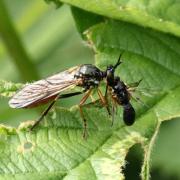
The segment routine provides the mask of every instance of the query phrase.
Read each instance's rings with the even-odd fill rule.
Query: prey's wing
[[[29,84],[26,85],[11,98],[9,102],[10,107],[15,108],[19,108],[32,107],[47,101],[52,98],[57,96],[60,92],[67,90],[76,86],[78,80],[74,78],[75,73],[79,70],[79,67],[77,66],[72,68],[54,75],[42,80],[37,81],[33,83]]]

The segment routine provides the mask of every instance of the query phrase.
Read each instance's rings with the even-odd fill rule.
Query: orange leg
[[[95,102],[95,100],[93,96],[92,95],[91,93],[90,97],[92,102]]]
[[[92,89],[89,89],[85,95],[81,100],[79,104],[79,108],[81,117],[83,121],[84,130],[83,133],[83,138],[86,139],[87,135],[87,122],[84,116],[82,108],[83,105],[86,101],[90,95],[92,91]]]
[[[99,88],[98,90],[98,94],[101,101],[103,105],[104,106],[105,106],[107,110],[109,115],[111,115],[111,114],[108,103],[105,97],[103,96],[101,91],[100,90]]]

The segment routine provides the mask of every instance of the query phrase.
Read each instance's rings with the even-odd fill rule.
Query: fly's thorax
[[[104,75],[102,71],[97,68],[96,66],[90,64],[86,64],[79,67],[81,68],[76,72],[77,73],[73,76],[77,79],[81,79],[82,81],[81,85],[80,86],[87,88],[91,87],[95,87],[99,85],[100,81],[102,81]]]

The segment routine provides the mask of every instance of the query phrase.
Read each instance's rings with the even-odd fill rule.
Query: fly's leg
[[[87,121],[84,116],[82,108],[83,105],[86,101],[90,95],[92,91],[92,89],[89,89],[85,95],[81,100],[79,104],[79,107],[80,115],[83,121],[83,128],[84,126],[83,134],[83,138],[86,139],[87,137]]]
[[[108,87],[107,83],[106,85],[105,94],[105,99],[107,99]]]
[[[48,107],[42,114],[40,117],[34,124],[30,129],[32,131],[43,119],[48,113],[51,109],[55,103],[58,99],[66,98],[70,97],[84,93],[84,91],[82,92],[77,92],[66,94],[64,94],[60,95],[60,94],[56,96],[56,97],[51,103]]]
[[[90,97],[92,102],[95,102],[95,99],[91,93]]]
[[[132,98],[133,99],[137,102],[148,108],[151,108],[149,106],[142,101],[139,97],[131,96]]]
[[[30,129],[32,131],[43,119],[48,113],[55,103],[59,98],[59,95],[56,96],[56,97],[51,103],[48,107],[42,114],[40,117],[34,124]]]
[[[110,116],[111,114],[111,110],[110,112],[109,106],[107,100],[102,94],[101,90],[99,88],[98,90],[98,94],[101,101],[103,105],[104,106],[105,106],[107,111]]]
[[[59,98],[60,99],[66,98],[78,95],[82,94],[86,92],[86,90],[83,91],[77,92],[76,92],[65,94],[60,95]]]
[[[105,94],[104,98],[106,102],[107,106],[106,107],[107,110],[109,115],[112,115],[113,111],[112,113],[109,108],[108,97],[108,90],[109,86],[107,84],[106,86]]]
[[[141,82],[143,80],[141,79],[138,81],[127,85],[128,91],[133,92],[134,92]]]

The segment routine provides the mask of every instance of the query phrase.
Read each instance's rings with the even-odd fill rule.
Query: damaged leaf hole
[[[144,153],[142,148],[140,144],[136,144],[130,148],[128,153],[126,157],[126,164],[124,168],[123,169],[123,173],[125,176],[125,180],[133,179],[134,180],[141,180],[140,176],[142,163],[143,161],[143,153]]]
[[[35,146],[33,142],[27,141],[22,144],[18,146],[17,150],[19,153],[23,153],[28,151],[32,151],[33,150]]]
[[[24,142],[24,149],[27,150],[31,149],[33,146],[34,145],[30,142],[26,142],[25,144]]]

